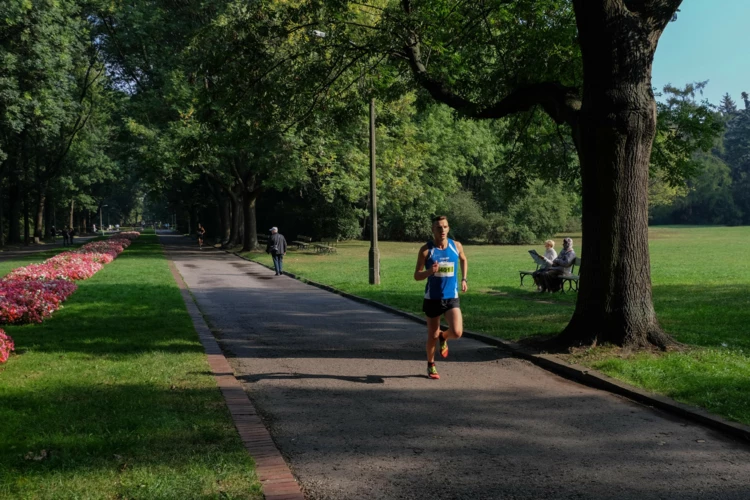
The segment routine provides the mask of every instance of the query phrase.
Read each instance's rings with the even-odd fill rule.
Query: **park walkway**
[[[427,380],[423,350],[425,327],[403,318],[349,300],[286,277],[276,277],[270,269],[215,249],[199,251],[194,240],[178,236],[160,236],[231,364],[309,499],[622,499],[750,499],[750,447],[695,424],[650,409],[621,398],[568,381],[469,338],[452,342],[450,360],[438,363],[441,381]]]

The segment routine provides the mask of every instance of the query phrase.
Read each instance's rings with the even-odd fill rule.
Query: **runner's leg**
[[[427,337],[426,348],[427,360],[430,364],[434,362],[436,345],[440,331],[440,316],[433,318],[427,317]]]
[[[448,310],[445,313],[445,317],[449,327],[443,334],[443,337],[447,340],[460,338],[463,334],[463,323],[461,309],[456,307]]]

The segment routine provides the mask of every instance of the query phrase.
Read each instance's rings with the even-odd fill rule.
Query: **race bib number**
[[[453,277],[455,273],[454,266],[453,262],[447,261],[449,262],[439,262],[438,272],[433,275],[439,277]]]

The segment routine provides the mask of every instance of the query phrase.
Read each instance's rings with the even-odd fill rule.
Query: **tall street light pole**
[[[102,232],[102,236],[104,233],[102,220],[102,216],[103,208],[108,207],[108,205],[102,205],[100,208],[100,231]]]
[[[371,204],[370,208],[371,222],[371,244],[369,252],[369,284],[380,285],[380,268],[378,242],[377,203],[376,180],[376,149],[375,126],[375,101],[373,97],[370,102],[370,196]]]

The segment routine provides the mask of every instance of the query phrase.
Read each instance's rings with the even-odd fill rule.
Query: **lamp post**
[[[369,253],[369,284],[380,285],[380,268],[378,242],[377,207],[376,174],[376,153],[375,130],[375,101],[373,97],[370,102],[370,179],[371,219],[371,245]]]
[[[378,242],[376,177],[376,153],[375,130],[375,100],[371,97],[370,104],[370,209],[371,233],[371,244],[369,252],[369,284],[380,285],[380,268]],[[312,30],[311,34],[318,38],[326,38],[327,33],[319,30]],[[350,39],[349,43],[356,45]]]
[[[103,209],[104,207],[108,207],[108,205],[102,205],[100,208],[100,230],[103,237],[104,233],[102,219],[102,215]]]

